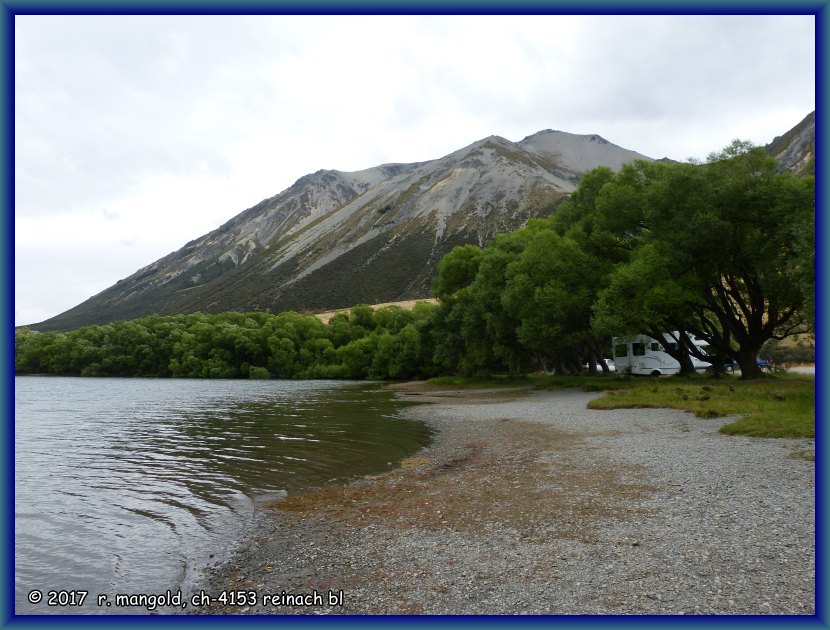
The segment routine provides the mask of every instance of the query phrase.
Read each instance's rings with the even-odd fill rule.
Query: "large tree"
[[[525,229],[531,234],[527,245],[507,269],[507,282],[501,300],[504,307],[519,323],[517,331],[518,339],[545,370],[551,361],[558,372],[580,370],[583,363],[587,360],[590,372],[595,372],[598,364],[606,374],[609,369],[602,359],[607,340],[596,336],[590,328],[591,309],[596,299],[598,288],[603,284],[609,264],[598,259],[572,239],[558,235],[547,220],[535,220]]]
[[[812,179],[800,180],[776,170],[776,162],[759,149],[737,141],[720,153],[711,155],[706,164],[637,162],[626,166],[612,179],[601,173],[604,183],[580,212],[563,217],[562,229],[582,232],[589,243],[606,248],[606,258],[618,266],[596,306],[597,322],[604,331],[615,318],[621,333],[684,330],[705,340],[719,356],[732,356],[739,361],[744,379],[761,374],[755,360],[760,349],[768,339],[780,339],[806,329],[809,323],[811,263],[815,253],[805,232],[814,215],[814,187]]]

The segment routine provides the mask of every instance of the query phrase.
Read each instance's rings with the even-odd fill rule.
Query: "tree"
[[[433,294],[442,301],[450,298],[464,288],[469,286],[475,279],[478,273],[483,253],[481,248],[469,244],[455,247],[439,261],[436,277],[433,283]]]
[[[627,321],[617,321],[628,332],[687,331],[705,340],[719,355],[736,357],[745,379],[761,375],[755,359],[763,343],[770,339],[780,339],[804,330],[809,321],[804,315],[809,289],[804,280],[805,269],[809,264],[811,243],[803,234],[814,212],[813,182],[776,172],[775,162],[761,150],[737,141],[702,165],[637,162],[623,167],[618,175],[604,183],[588,204],[570,215],[559,229],[581,231],[586,244],[606,243],[609,262],[619,261],[608,290],[602,295],[597,307],[597,325],[607,331],[610,315],[624,313]]]
[[[694,297],[694,293],[679,283],[670,274],[669,254],[663,250],[660,243],[648,243],[634,252],[629,264],[619,265],[611,274],[607,286],[599,292],[593,308],[592,327],[596,334],[608,337],[639,333],[646,334],[661,342],[666,352],[680,363],[680,374],[693,374],[696,370],[689,357],[690,352],[698,352],[697,348],[689,341],[685,331],[691,320],[677,317],[686,312],[686,302]],[[663,344],[663,335],[675,331],[679,332],[675,345]],[[701,353],[697,358],[706,359]]]
[[[342,366],[341,371],[342,376],[346,378],[365,378],[369,376],[376,351],[377,351],[378,335],[374,332],[366,336],[358,339],[336,350],[336,357]]]
[[[800,289],[804,297],[804,305],[802,313],[810,328],[814,330],[815,325],[815,214],[814,212],[804,217],[802,221],[794,226],[793,256],[788,262],[787,272]],[[814,196],[814,179],[810,178],[804,181],[804,185],[810,187]]]
[[[530,239],[525,248],[508,268],[508,280],[501,300],[509,313],[519,321],[517,331],[518,339],[525,349],[531,352],[542,369],[548,369],[551,360],[560,373],[564,371],[579,371],[584,360],[594,373],[598,363],[607,374],[608,368],[602,360],[603,340],[592,333],[589,325],[591,309],[608,267],[607,263],[593,256],[572,239],[558,235],[547,220],[529,223]]]

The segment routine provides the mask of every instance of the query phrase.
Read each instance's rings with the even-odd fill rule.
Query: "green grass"
[[[795,449],[790,453],[789,457],[793,459],[797,459],[805,461],[815,461],[815,449]]]
[[[565,375],[555,376],[544,373],[535,373],[527,377],[538,388],[549,390],[556,390],[572,388],[579,388],[585,391],[609,391],[629,388],[636,384],[636,380],[626,376],[616,375],[603,376],[573,375]]]
[[[609,376],[555,376],[538,373],[525,376],[445,377],[430,379],[429,384],[471,388],[529,385],[548,390],[578,388],[588,391],[603,391],[607,394],[588,403],[591,409],[649,408],[669,408],[687,410],[702,418],[741,416],[737,420],[721,427],[720,432],[729,435],[743,435],[759,437],[815,437],[814,377],[784,373],[766,376],[757,380],[743,381],[734,377],[714,378],[707,376],[651,378],[635,378],[617,375]]]
[[[589,408],[599,409],[664,407],[687,410],[702,418],[742,416],[734,422],[724,425],[719,431],[724,434],[763,437],[815,437],[814,379],[784,375],[748,381],[731,378],[718,379],[701,377],[684,378],[632,379],[632,386],[621,390],[611,391],[604,397],[590,402]]]

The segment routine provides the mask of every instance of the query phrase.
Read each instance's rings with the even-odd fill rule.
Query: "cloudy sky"
[[[656,158],[703,158],[737,138],[763,145],[793,127],[815,108],[815,21],[813,16],[549,16],[16,16],[15,29],[15,324],[35,323],[66,310],[318,169],[358,170],[389,162],[414,162],[440,157],[493,133],[517,141],[544,128],[599,135],[620,146]]]

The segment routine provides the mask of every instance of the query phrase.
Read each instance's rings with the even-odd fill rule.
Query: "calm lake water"
[[[117,608],[113,601],[116,593],[164,593],[168,589],[190,593],[205,566],[226,557],[249,525],[258,502],[387,470],[431,441],[426,425],[397,417],[404,404],[372,384],[325,381],[218,381],[44,377],[15,377],[15,581],[17,614],[147,614],[147,608]],[[49,591],[88,591],[83,606],[48,606]],[[42,591],[43,600],[35,605],[27,601],[32,590]],[[112,607],[98,606],[98,595],[107,595]],[[72,601],[72,595],[53,595],[55,603]]]

